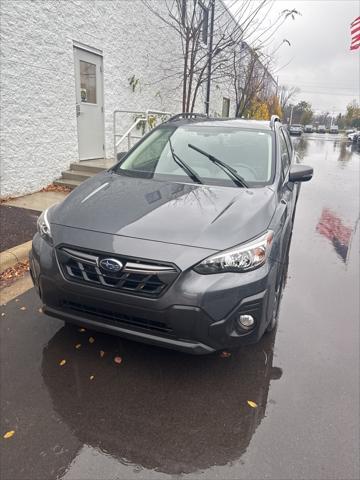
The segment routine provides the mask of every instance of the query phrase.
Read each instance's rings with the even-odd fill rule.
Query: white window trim
[[[92,47],[90,46],[77,41],[73,40],[73,47],[75,47],[89,52],[100,56],[103,56],[103,51],[94,47]]]

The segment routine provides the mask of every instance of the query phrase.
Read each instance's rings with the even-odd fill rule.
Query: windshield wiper
[[[224,162],[220,160],[211,154],[206,152],[199,148],[191,144],[188,144],[188,147],[207,157],[211,161],[224,171],[233,181],[236,185],[247,188],[248,186],[244,179],[238,174],[236,170]]]
[[[196,183],[202,184],[203,183],[201,180],[191,167],[180,158],[174,151],[170,138],[168,140],[172,156],[176,164],[181,167],[190,178]]]

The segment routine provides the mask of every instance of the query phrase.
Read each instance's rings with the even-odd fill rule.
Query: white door
[[[104,137],[103,86],[102,57],[93,53],[74,47],[76,90],[76,107],[78,138],[79,154],[79,159],[83,160],[99,158],[104,158]]]

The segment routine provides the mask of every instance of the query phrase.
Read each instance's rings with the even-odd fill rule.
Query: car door
[[[279,150],[281,169],[281,176],[279,188],[279,200],[285,207],[282,219],[282,237],[281,246],[282,258],[285,255],[292,232],[293,215],[296,199],[296,191],[294,183],[288,181],[290,168],[292,161],[293,153],[291,144],[287,141],[285,133],[281,127],[278,131]]]

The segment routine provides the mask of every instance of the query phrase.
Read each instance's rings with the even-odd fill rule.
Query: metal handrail
[[[148,117],[151,115],[158,115],[167,116],[171,116],[172,114],[171,112],[167,112],[154,110],[146,110],[145,113],[146,118],[148,121]]]
[[[127,138],[128,140],[128,149],[132,148],[131,147],[131,138],[141,138],[141,136],[137,136],[131,135],[131,133],[135,127],[141,123],[145,122],[145,133],[149,126],[149,116],[154,115],[170,116],[173,115],[169,112],[147,109],[149,110],[143,111],[117,110],[113,111],[113,121],[114,143],[114,159],[116,162],[117,156],[117,150],[119,145]],[[129,128],[124,134],[116,134],[116,120],[117,114],[122,114],[130,114],[141,115]],[[121,139],[117,140],[118,136]]]
[[[113,139],[114,157],[114,161],[118,160],[117,159],[117,150],[118,144],[116,140],[117,138],[121,136],[121,134],[117,134],[116,125],[116,120],[117,114],[122,113],[135,114],[139,114],[143,115],[145,113],[141,111],[120,110],[114,110],[113,115]]]
[[[130,134],[133,129],[139,124],[147,120],[146,119],[145,117],[139,117],[131,126],[121,137],[115,144],[116,148],[117,148],[122,141],[127,137],[128,139],[128,149],[130,149],[131,145],[131,139]]]

